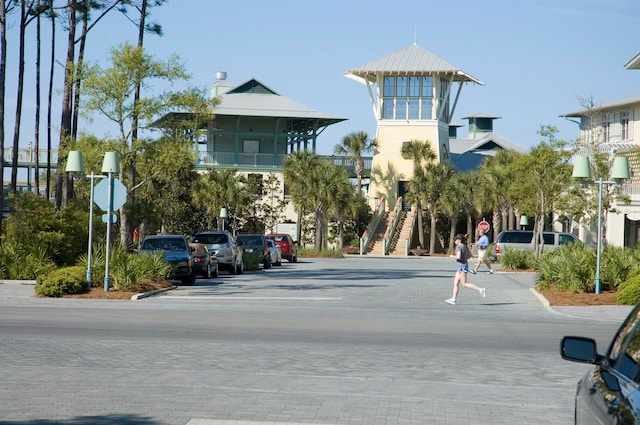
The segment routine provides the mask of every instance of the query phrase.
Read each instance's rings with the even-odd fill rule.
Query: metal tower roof
[[[376,83],[377,79],[377,74],[394,74],[417,75],[434,74],[453,75],[456,82],[472,82],[481,85],[485,85],[481,81],[471,76],[423,48],[415,43],[408,47],[357,67],[342,74],[347,77],[363,83],[367,81],[370,83]]]

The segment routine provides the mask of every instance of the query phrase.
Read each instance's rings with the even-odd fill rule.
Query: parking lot
[[[454,268],[451,258],[400,258],[355,256],[343,259],[307,259],[241,275],[222,273],[215,279],[199,279],[193,287],[185,286],[137,301],[84,300],[33,298],[30,285],[0,283],[0,408],[2,424],[68,423],[212,425],[315,424],[571,424],[574,385],[588,367],[559,359],[559,339],[566,334],[590,335],[605,343],[629,307],[573,307],[550,309],[531,291],[534,275],[518,273],[477,274],[470,279],[488,290],[484,302],[475,291],[462,290],[455,307],[443,303],[450,294]]]

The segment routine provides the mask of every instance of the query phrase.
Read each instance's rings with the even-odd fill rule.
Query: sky
[[[577,124],[558,116],[582,109],[580,98],[592,99],[597,104],[640,93],[640,70],[624,70],[624,65],[640,51],[640,2],[636,0],[542,0],[528,1],[498,0],[445,2],[428,0],[406,0],[402,2],[335,0],[312,1],[288,0],[169,0],[162,6],[151,10],[149,19],[162,25],[164,36],[146,35],[146,51],[162,61],[172,54],[179,55],[191,77],[190,81],[174,85],[175,90],[190,85],[209,89],[214,85],[216,72],[223,70],[234,87],[254,77],[278,93],[317,111],[343,117],[349,120],[328,127],[318,138],[318,154],[330,154],[343,137],[354,131],[364,131],[375,138],[376,125],[366,86],[343,76],[346,71],[407,47],[414,43],[481,81],[484,85],[465,84],[452,120],[464,126],[458,130],[458,138],[468,135],[467,116],[482,113],[500,117],[494,124],[494,132],[525,147],[535,146],[544,139],[536,133],[542,125],[552,125],[559,130],[557,138],[571,142],[578,136]],[[87,43],[87,60],[107,68],[110,50],[124,42],[136,43],[137,27],[116,12],[91,30]],[[9,147],[13,139],[17,59],[17,28],[14,15],[8,23],[7,95],[5,119],[5,142]],[[34,57],[27,57],[27,85],[23,106],[21,148],[33,141],[34,81]],[[116,126],[96,117],[92,123],[82,122],[81,129],[101,137],[117,134]],[[54,125],[59,126],[62,82],[62,67],[56,67]],[[58,61],[62,61],[66,50],[66,36],[59,27]],[[26,42],[35,47],[35,28],[29,28]],[[43,51],[43,69],[48,69],[49,48]],[[160,82],[151,82],[150,91],[164,89]],[[43,96],[46,103],[46,81]]]

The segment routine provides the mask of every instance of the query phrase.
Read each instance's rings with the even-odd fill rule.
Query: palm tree
[[[433,161],[436,157],[435,153],[431,147],[430,142],[417,140],[413,139],[403,144],[401,148],[401,154],[404,159],[412,160],[414,164],[414,179],[419,175],[423,162],[428,161]],[[415,202],[418,216],[418,229],[419,241],[422,248],[425,248],[423,226],[423,213],[420,201],[420,191],[414,191],[408,198]],[[417,189],[422,185],[420,184],[414,185]],[[410,182],[410,187],[412,186]]]
[[[435,247],[437,228],[436,230],[437,217],[442,200],[444,189],[447,183],[454,175],[455,171],[452,165],[448,163],[443,163],[435,164],[431,163],[424,166],[424,177],[426,189],[421,195],[422,200],[427,208],[430,218],[430,244],[429,251],[432,256],[435,252]]]
[[[310,202],[310,196],[314,189],[310,184],[312,175],[314,171],[319,165],[320,161],[318,156],[314,152],[308,150],[294,151],[284,159],[284,176],[286,184],[288,184],[292,200],[298,212],[297,223],[297,231],[296,240],[301,242],[302,230],[302,217]]]
[[[513,181],[510,171],[509,165],[513,163],[518,155],[515,151],[507,150],[499,150],[495,157],[490,157],[483,162],[479,169],[479,180],[481,191],[481,206],[480,213],[485,210],[493,210],[493,228],[494,232],[493,239],[495,239],[500,231],[507,229],[508,215],[510,206],[509,187]]]
[[[246,203],[249,197],[244,185],[245,181],[244,177],[238,174],[236,169],[222,169],[220,170],[211,170],[207,173],[200,176],[195,185],[193,197],[196,202],[207,209],[210,217],[218,217],[220,211],[223,207],[227,208],[230,218],[239,216],[243,207]]]
[[[443,195],[440,200],[440,205],[442,209],[447,215],[450,221],[449,250],[450,252],[454,250],[454,239],[458,222],[463,215],[469,218],[467,214],[467,205],[472,205],[473,199],[472,185],[469,185],[469,176],[473,173],[453,173],[450,179],[445,184]],[[470,225],[470,220],[468,219],[467,228],[467,233],[471,235],[472,229],[469,229]]]
[[[341,198],[346,197],[348,192],[345,188],[349,185],[348,176],[345,169],[324,159],[314,170],[311,176],[311,184],[314,189],[309,192],[314,206],[316,230],[315,247],[318,251],[325,247],[325,237],[326,221],[327,212],[335,208]]]
[[[366,132],[360,131],[362,132],[353,132],[344,137],[341,144],[335,146],[334,152],[338,155],[344,155],[354,162],[355,166],[355,173],[357,177],[357,192],[361,193],[361,183],[364,170],[364,163],[363,154],[374,152],[374,154],[378,146],[376,139],[370,139]]]

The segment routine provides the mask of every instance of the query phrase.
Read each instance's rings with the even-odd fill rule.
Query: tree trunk
[[[139,74],[136,76],[134,98],[134,110],[132,115],[131,158],[128,168],[129,187],[135,187],[137,178],[135,165],[136,163],[136,154],[133,148],[138,138],[138,134],[139,120],[137,110],[137,106],[141,96],[141,79]],[[134,220],[130,218],[126,208],[124,207],[120,209],[121,221],[121,241],[123,246],[128,246],[131,240],[133,229],[135,226]],[[144,44],[144,37],[146,21],[147,5],[147,0],[142,0],[140,12],[140,17],[138,37],[138,47],[142,49]],[[128,191],[127,196],[127,200],[128,210],[135,211],[135,195],[134,191]]]
[[[302,223],[303,211],[301,207],[298,209],[297,218],[297,223],[296,236],[297,240],[296,240],[299,246],[302,240],[301,238],[302,234]]]
[[[63,163],[66,158],[62,153],[68,149],[68,139],[72,133],[72,108],[74,72],[73,72],[75,56],[75,35],[77,23],[76,11],[78,6],[76,0],[68,0],[67,6],[69,34],[68,37],[67,51],[63,89],[63,97],[61,109],[61,120],[59,146],[59,152],[57,164],[58,168],[56,187],[56,208],[60,208],[64,202],[65,206],[70,198],[72,188],[67,174],[63,172]]]
[[[497,211],[494,210],[493,213],[493,233],[493,238],[494,242],[496,240],[502,226],[501,218],[501,214]]]
[[[436,213],[432,212],[431,214],[430,212],[430,244],[429,249],[430,255],[436,254],[435,253],[436,231],[436,227],[437,221]]]
[[[12,163],[10,189],[11,193],[16,193],[17,185],[18,153],[20,137],[20,131],[23,95],[24,77],[25,38],[25,32],[27,23],[26,8],[25,1],[20,1],[20,14],[21,12],[19,35],[18,77],[17,92],[14,134],[12,150]]]
[[[5,117],[5,98],[6,76],[6,57],[7,53],[6,26],[6,20],[7,10],[5,0],[0,0],[0,117]],[[4,158],[5,132],[4,119],[0,119],[0,155],[2,155],[2,160],[0,160],[0,175],[4,176]],[[0,204],[4,211],[4,184],[2,184],[2,189],[0,192]],[[2,223],[3,215],[0,211],[0,230],[2,227]],[[2,235],[0,231],[0,242]]]
[[[426,245],[424,239],[423,215],[423,211],[421,205],[422,204],[418,201],[416,204],[417,221],[418,231],[418,238],[421,250],[422,249],[426,249]]]
[[[73,95],[72,117],[71,126],[71,139],[76,141],[78,130],[78,121],[81,86],[83,68],[84,66],[83,61],[86,43],[86,39],[88,28],[88,11],[85,11],[82,16],[82,30],[80,38],[80,43],[78,51],[77,65],[74,70]]]
[[[455,247],[454,242],[454,238],[456,233],[456,229],[458,222],[458,221],[457,217],[452,217],[450,220],[450,231],[449,242],[449,246],[448,248],[449,252],[454,252]]]
[[[53,86],[54,76],[55,54],[55,27],[56,29],[55,20],[55,13],[51,10],[51,51],[49,77],[48,95],[47,118],[47,157],[46,180],[45,196],[47,200],[51,199],[51,162],[52,140],[52,136],[51,132],[52,128],[52,106]]]
[[[35,151],[34,160],[34,178],[35,192],[39,197],[40,193],[39,170],[39,160],[40,138],[39,134],[40,120],[40,111],[41,103],[40,99],[41,93],[40,81],[41,79],[40,72],[41,50],[41,30],[40,11],[36,18],[36,72],[35,85],[36,90],[35,113],[34,144],[34,153]],[[40,10],[40,0],[37,0],[37,9]]]

